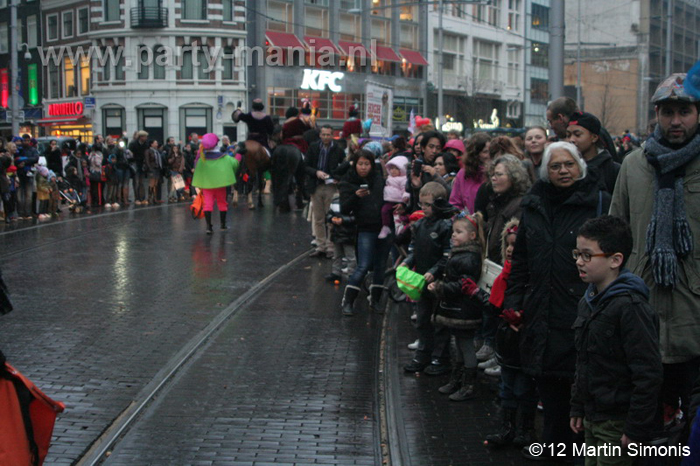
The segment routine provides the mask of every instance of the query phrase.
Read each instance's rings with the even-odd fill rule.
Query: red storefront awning
[[[401,62],[401,59],[392,48],[383,46],[378,46],[377,44],[376,49],[376,56],[378,60],[397,62]]]
[[[61,124],[69,124],[84,123],[84,115],[74,115],[72,116],[59,116],[37,120],[37,124],[41,126],[49,126]]]
[[[399,49],[399,52],[404,59],[409,63],[416,65],[428,66],[428,61],[424,58],[420,52],[407,49]]]
[[[365,59],[369,59],[370,55],[369,51],[362,45],[364,44],[340,40],[338,44],[341,50],[345,56],[350,56],[357,57]]]
[[[285,33],[274,31],[266,30],[266,36],[268,41],[271,46],[285,48],[304,48],[304,47],[300,40],[293,34],[289,33]]]
[[[304,40],[309,48],[310,49],[314,49],[316,54],[322,53],[326,54],[330,52],[336,55],[340,55],[340,52],[333,42],[330,39],[311,36],[304,36]]]

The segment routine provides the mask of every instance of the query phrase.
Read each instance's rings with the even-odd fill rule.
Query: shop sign
[[[87,109],[92,109],[96,108],[96,101],[95,97],[85,97],[84,100],[84,108]]]
[[[50,104],[48,107],[48,116],[69,116],[82,115],[84,110],[84,106],[82,102],[78,101],[79,102],[60,103]]]
[[[29,101],[29,105],[37,105],[39,102],[38,89],[37,68],[37,64],[28,64],[28,79]]]
[[[461,133],[462,132],[464,128],[462,123],[460,122],[449,121],[447,122],[441,126],[441,132],[457,131]]]
[[[327,88],[333,92],[341,92],[342,88],[338,81],[344,79],[344,73],[340,72],[333,72],[321,70],[305,69],[301,86],[301,89],[310,90],[322,91]]]
[[[9,82],[8,69],[4,68],[0,70],[0,106],[6,108],[8,107],[9,93]]]

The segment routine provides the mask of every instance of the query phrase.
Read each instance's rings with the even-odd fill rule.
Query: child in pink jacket
[[[403,156],[397,156],[386,162],[386,169],[389,175],[386,181],[383,194],[384,204],[381,211],[382,223],[382,228],[378,237],[382,239],[388,236],[392,232],[393,214],[394,207],[399,203],[404,203],[408,201],[409,195],[405,189],[407,181],[406,170],[409,163],[408,159]]]

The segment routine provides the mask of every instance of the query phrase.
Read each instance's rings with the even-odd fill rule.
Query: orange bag
[[[200,219],[204,217],[204,210],[203,212],[204,204],[204,195],[201,191],[195,198],[190,206],[191,212],[193,219]]]
[[[14,381],[0,377],[0,465],[24,466],[34,464],[18,396]],[[10,365],[6,363],[6,369],[14,379],[26,387],[32,396],[32,400],[29,404],[29,416],[31,420],[35,443],[37,447],[38,465],[42,465],[48,451],[57,414],[63,411],[65,407],[63,403],[52,400],[42,392],[30,381]]]

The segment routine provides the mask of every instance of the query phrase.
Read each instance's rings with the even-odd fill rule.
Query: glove
[[[507,323],[517,328],[522,322],[522,311],[516,311],[513,309],[506,309],[499,316],[504,319]]]
[[[471,279],[467,278],[468,279],[461,279],[461,287],[462,293],[468,296],[473,297],[478,293],[479,289],[478,285]]]

